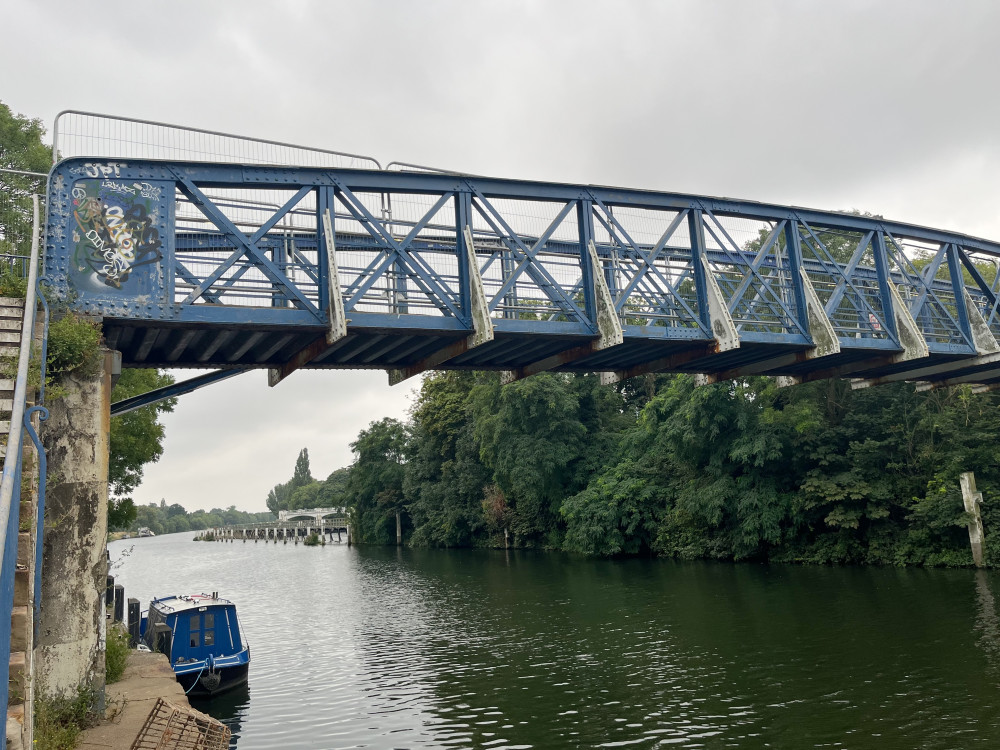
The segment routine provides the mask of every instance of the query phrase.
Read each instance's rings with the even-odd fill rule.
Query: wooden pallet
[[[132,745],[130,750],[227,750],[229,746],[231,730],[216,719],[188,707],[180,707],[161,698],[157,701]]]

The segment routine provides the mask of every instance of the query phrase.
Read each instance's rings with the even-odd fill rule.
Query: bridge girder
[[[611,378],[662,370],[701,373],[711,380],[761,373],[801,380],[857,373],[872,384],[923,373],[956,372],[997,351],[1000,244],[953,233],[854,215],[670,193],[438,174],[77,158],[58,163],[50,181],[46,268],[56,294],[81,312],[102,317],[108,344],[122,352],[125,366],[270,369],[273,384],[300,367],[386,369],[395,383],[431,368],[503,370],[519,377],[547,370],[612,372]]]

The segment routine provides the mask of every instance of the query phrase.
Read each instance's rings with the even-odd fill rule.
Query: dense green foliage
[[[34,750],[71,750],[76,747],[83,730],[95,725],[100,721],[100,715],[94,708],[97,702],[97,696],[91,688],[79,687],[75,694],[65,697],[48,695],[42,690],[37,691],[34,700]]]
[[[141,527],[147,527],[157,535],[195,530],[199,530],[221,526],[263,522],[273,520],[273,516],[270,512],[254,513],[238,510],[233,504],[226,509],[216,508],[206,511],[200,509],[190,513],[180,504],[167,505],[166,500],[161,500],[160,504],[135,505],[135,516],[133,521],[117,529],[135,532]]]
[[[109,469],[109,529],[126,529],[136,518],[135,506],[129,494],[141,484],[144,466],[159,459],[163,449],[164,427],[158,420],[159,413],[172,411],[176,398],[166,400],[111,418]],[[119,377],[112,392],[112,402],[120,401],[174,383],[173,378],[167,374],[153,369],[124,369]]]
[[[606,389],[593,377],[547,373],[503,386],[494,374],[449,372],[426,378],[408,424],[390,419],[372,423],[352,445],[356,457],[346,487],[358,541],[381,544],[395,542],[395,514],[401,512],[405,539],[414,546],[502,546],[506,537],[515,546],[560,549],[601,556],[647,554],[674,557],[826,563],[964,565],[972,563],[957,475],[972,470],[988,501],[984,504],[988,559],[1000,560],[1000,539],[989,533],[1000,513],[988,500],[1000,491],[1000,458],[994,450],[1000,427],[999,396],[958,388],[919,393],[907,383],[853,391],[846,381],[833,380],[782,389],[763,376],[696,388],[690,376],[646,376]]]
[[[348,472],[347,468],[335,470],[325,481],[316,481],[311,474],[308,451],[304,447],[300,452],[295,465],[292,478],[288,481],[274,486],[268,495],[266,502],[268,509],[275,514],[282,510],[304,509],[326,507],[339,507],[346,503],[345,493]]]
[[[112,623],[107,627],[105,658],[105,684],[111,684],[120,681],[127,667],[130,651],[129,643],[130,637],[128,631],[121,623]]]
[[[0,172],[0,254],[29,255],[31,247],[32,207],[31,194],[44,194],[44,179],[31,176]],[[11,111],[8,106],[0,102],[0,169],[13,170],[46,174],[51,166],[51,149],[43,144],[44,129],[40,120],[27,118]]]
[[[54,377],[66,373],[77,372],[94,373],[100,365],[98,357],[101,334],[100,324],[68,312],[50,321],[47,352],[47,375]]]

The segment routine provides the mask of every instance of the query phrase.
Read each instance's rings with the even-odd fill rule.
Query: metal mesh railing
[[[30,255],[32,236],[32,221],[33,201],[32,196],[45,194],[47,174],[5,169],[0,169],[0,255],[26,257]]]
[[[266,164],[307,167],[381,169],[380,163],[372,157],[349,153],[160,122],[66,109],[57,115],[53,128],[53,161],[75,156],[108,157],[119,159],[162,159],[249,164]]]

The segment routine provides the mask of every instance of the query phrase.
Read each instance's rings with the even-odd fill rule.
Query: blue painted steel
[[[57,295],[84,312],[102,315],[109,343],[122,351],[127,365],[249,367],[410,367],[472,332],[470,274],[462,229],[471,228],[488,308],[497,332],[494,340],[439,363],[440,367],[517,369],[560,354],[553,366],[566,370],[623,369],[714,343],[708,300],[709,273],[721,291],[741,341],[737,350],[685,360],[682,371],[728,371],[774,356],[774,345],[803,353],[813,345],[802,272],[808,277],[839,339],[841,354],[785,363],[774,374],[801,374],[849,364],[859,373],[885,366],[884,357],[903,352],[889,285],[895,285],[926,338],[931,357],[975,356],[964,288],[995,335],[1000,335],[1000,304],[990,265],[1000,258],[1000,243],[871,217],[687,195],[445,174],[140,161],[104,163],[72,158],[54,167],[50,182],[48,267]],[[339,279],[349,335],[325,349],[315,344],[328,325],[329,271],[320,218],[327,209],[333,218]],[[603,272],[626,337],[623,344],[597,353],[580,347],[598,336],[593,270]],[[593,240],[602,268],[592,269],[587,249]]]
[[[218,370],[210,373],[149,391],[143,394],[110,404],[110,413],[111,417],[118,416],[157,403],[157,402],[189,393],[208,385],[242,374],[246,370]]]
[[[49,419],[49,411],[43,406],[36,405],[27,409],[24,414],[23,425],[25,431],[35,447],[38,458],[40,479],[37,492],[37,503],[35,521],[34,615],[33,622],[34,635],[37,640],[40,619],[41,597],[41,583],[45,504],[46,498],[47,456],[43,446],[31,422],[32,415],[37,412],[41,421]]]

